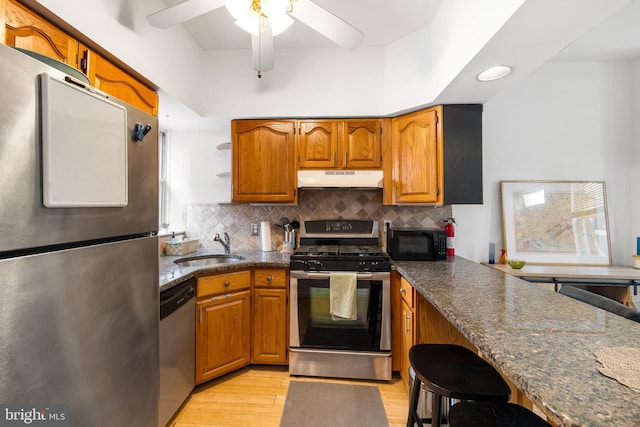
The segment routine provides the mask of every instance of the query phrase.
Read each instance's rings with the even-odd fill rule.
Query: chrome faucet
[[[222,240],[217,232],[214,237],[214,241],[217,241],[221,243],[224,248],[225,255],[226,254],[230,254],[230,238],[227,232],[224,232],[223,235]]]

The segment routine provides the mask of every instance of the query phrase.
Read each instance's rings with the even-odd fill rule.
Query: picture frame
[[[604,181],[503,181],[501,183],[503,236],[508,259],[521,259],[532,264],[586,265],[605,266],[611,265],[611,253],[605,185]]]

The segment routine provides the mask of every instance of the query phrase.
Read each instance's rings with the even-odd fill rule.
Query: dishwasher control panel
[[[160,297],[160,320],[164,319],[190,300],[196,296],[196,282],[195,278],[193,278],[165,291],[161,292]]]

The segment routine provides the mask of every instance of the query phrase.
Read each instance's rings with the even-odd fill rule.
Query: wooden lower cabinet
[[[287,303],[287,289],[255,289],[253,297],[254,303],[253,311],[252,346],[252,363],[276,364],[286,364],[288,360],[287,353],[287,320],[288,316]]]
[[[287,269],[257,268],[254,273],[252,332],[252,352],[251,362],[261,364],[288,364],[288,325],[289,321],[288,312],[288,276]]]
[[[257,268],[253,270],[239,270],[221,274],[199,277],[197,286],[196,327],[196,384],[200,384],[252,363],[259,364],[288,364],[288,274],[285,268]]]
[[[408,354],[410,349],[416,342],[416,315],[414,302],[415,298],[415,289],[404,279],[398,273],[394,272],[392,276],[392,296],[391,300],[392,308],[392,340],[393,369],[399,371],[401,378],[407,387],[410,381],[409,374],[410,363]]]
[[[247,289],[235,292],[199,298],[197,302],[196,313],[196,385],[250,364],[251,337],[251,298],[250,283],[247,283]]]

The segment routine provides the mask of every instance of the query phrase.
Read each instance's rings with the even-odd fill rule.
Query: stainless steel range
[[[378,222],[365,220],[316,220],[301,222],[300,247],[290,257],[290,355],[289,374],[296,375],[383,380],[391,380],[390,258],[379,246]],[[337,276],[355,281],[355,306],[353,317],[348,320],[330,315],[330,304]]]

